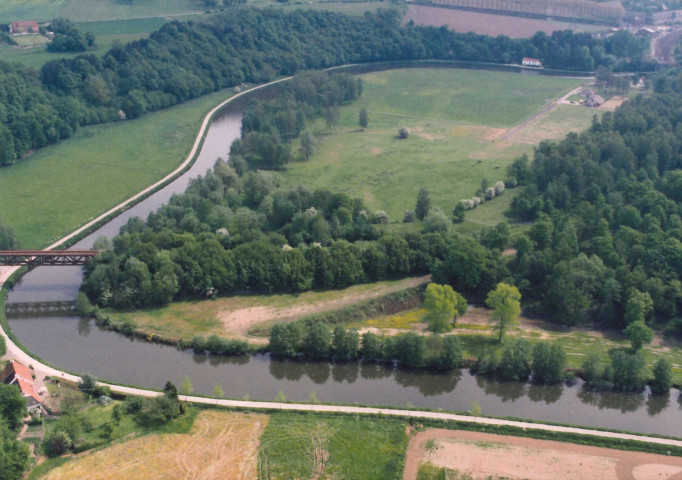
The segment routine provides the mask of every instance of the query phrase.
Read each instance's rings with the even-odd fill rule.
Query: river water
[[[227,397],[273,400],[281,390],[290,400],[305,401],[313,391],[320,402],[430,408],[457,411],[470,410],[474,401],[480,405],[483,414],[677,436],[682,436],[682,404],[676,389],[667,397],[651,397],[647,394],[595,393],[583,388],[580,380],[574,386],[538,386],[515,382],[496,382],[461,371],[444,374],[410,371],[375,365],[308,363],[271,360],[267,354],[232,358],[212,357],[179,351],[175,347],[153,344],[99,328],[93,321],[71,316],[26,316],[8,318],[12,331],[28,349],[56,366],[73,372],[88,373],[109,381],[159,389],[168,379],[179,385],[185,375],[189,376],[196,394],[210,394],[215,384],[220,385]],[[219,156],[225,158],[232,140],[239,136],[242,113],[248,100],[243,97],[226,106],[210,127],[199,157],[190,170],[170,185],[131,208],[76,244],[72,248],[90,248],[97,237],[105,235],[111,238],[133,215],[143,218],[163,204],[175,193],[183,192],[191,178],[204,174]],[[8,303],[66,301],[74,300],[82,280],[81,267],[43,267],[31,271],[21,279],[10,293]],[[271,96],[273,90],[264,90],[258,96]]]

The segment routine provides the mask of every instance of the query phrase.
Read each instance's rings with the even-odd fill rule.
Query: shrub
[[[515,339],[508,343],[503,350],[501,358],[499,371],[502,378],[509,380],[525,380],[531,375],[531,368],[532,348],[530,342],[524,339]]]
[[[51,457],[59,456],[65,453],[72,445],[71,440],[67,434],[67,433],[61,430],[56,430],[43,440],[43,447],[46,454]]]
[[[404,127],[400,127],[398,134],[398,137],[401,139],[406,139],[409,137],[410,133],[410,131],[408,127],[402,126]]]
[[[660,358],[654,365],[653,372],[654,376],[651,388],[652,392],[657,395],[663,395],[668,394],[673,382],[672,371],[672,363],[666,358]]]

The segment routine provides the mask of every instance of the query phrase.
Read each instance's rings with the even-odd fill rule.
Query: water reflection
[[[293,361],[281,360],[271,360],[269,364],[269,374],[277,380],[299,381],[304,374],[305,371],[302,363]]]
[[[515,401],[524,396],[526,392],[526,384],[521,382],[503,381],[492,379],[480,375],[476,377],[477,385],[482,389],[486,395],[493,395],[500,398],[504,402],[511,401]]]
[[[354,383],[358,379],[360,368],[360,364],[357,362],[351,362],[345,363],[333,364],[331,368],[331,374],[334,381],[338,383],[346,382],[350,384]]]
[[[437,373],[429,372],[425,376],[423,371],[417,371],[398,369],[395,372],[395,379],[398,384],[405,387],[416,387],[421,394],[426,397],[439,395],[453,392],[457,386],[462,376],[462,372],[458,370],[448,373]]]
[[[653,416],[659,414],[663,411],[669,406],[670,400],[670,393],[663,395],[649,395],[646,402],[647,411],[650,416]]]
[[[392,376],[392,371],[384,366],[379,364],[373,363],[362,363],[360,367],[360,374],[363,379],[373,380],[386,378]]]
[[[84,317],[80,317],[82,318],[79,318],[77,329],[79,336],[86,337],[88,337],[90,333],[91,329],[91,319]]]
[[[536,402],[544,402],[547,404],[551,404],[556,402],[561,398],[563,391],[563,384],[549,385],[543,385],[531,384],[528,389],[528,396],[531,401]]]
[[[578,397],[583,403],[596,406],[600,409],[616,409],[623,413],[630,412],[634,412],[644,405],[645,397],[645,393],[632,393],[624,394],[620,392],[606,391],[602,391],[589,388],[583,385],[579,390]]]

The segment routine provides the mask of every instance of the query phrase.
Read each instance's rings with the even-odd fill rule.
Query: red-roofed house
[[[10,32],[12,35],[39,34],[39,26],[37,21],[16,21],[11,23],[11,28]]]
[[[22,364],[15,361],[11,361],[0,373],[0,381],[6,384],[14,384],[18,385],[23,395],[27,400],[27,408],[29,411],[40,406],[42,401],[39,394],[36,390],[33,381],[33,377],[30,369]]]

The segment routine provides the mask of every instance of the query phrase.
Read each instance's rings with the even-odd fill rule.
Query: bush
[[[410,133],[410,131],[408,127],[403,127],[405,126],[399,128],[398,137],[401,139],[406,139],[409,137]]]
[[[525,380],[531,375],[531,368],[532,348],[530,342],[524,339],[514,339],[504,347],[501,358],[499,371],[502,378],[509,380]]]
[[[97,390],[97,379],[93,376],[87,373],[82,376],[82,379],[78,386],[79,390],[87,395],[96,396]]]
[[[123,402],[123,409],[126,414],[134,414],[140,411],[142,407],[143,403],[143,398],[135,396],[130,396],[125,398]]]
[[[666,358],[660,358],[654,365],[653,372],[654,376],[651,388],[653,394],[660,395],[667,395],[673,383],[672,368],[672,363]]]
[[[43,440],[43,448],[47,456],[54,457],[64,454],[72,445],[71,440],[67,433],[62,430],[56,430]]]

